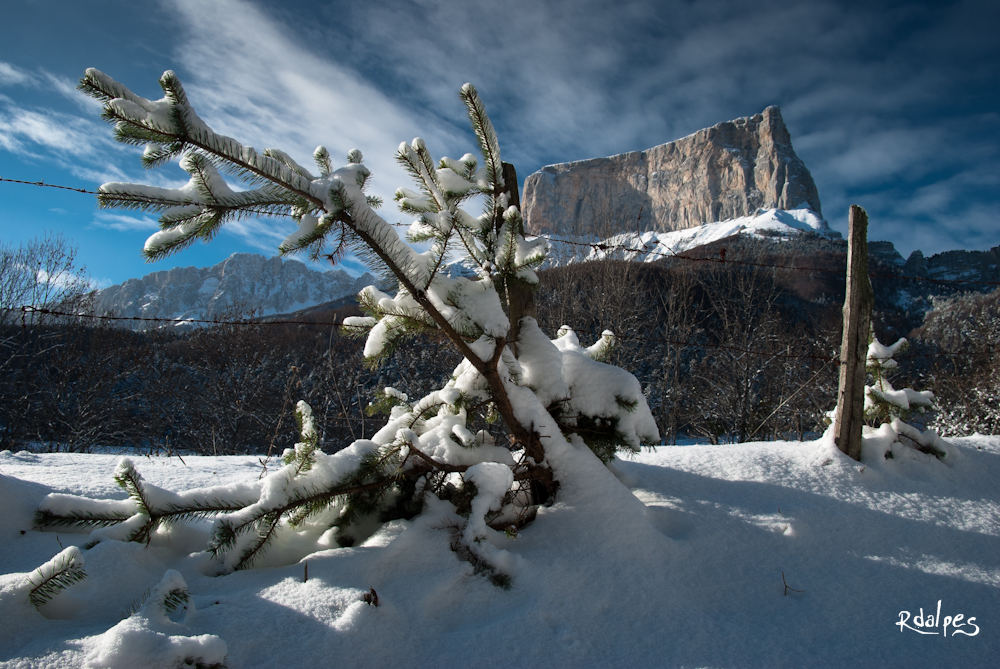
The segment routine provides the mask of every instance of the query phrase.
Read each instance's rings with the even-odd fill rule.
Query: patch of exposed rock
[[[645,150],[608,157],[547,166],[526,178],[522,200],[527,232],[534,234],[581,235],[594,234],[606,236],[624,229],[663,232],[687,229],[707,223],[753,215],[759,209],[808,209],[821,214],[819,195],[811,175],[792,147],[790,135],[776,105],[756,115],[718,124],[678,140]],[[630,220],[622,220],[621,213],[626,211]]]

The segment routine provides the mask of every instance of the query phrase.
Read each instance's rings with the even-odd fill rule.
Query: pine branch
[[[43,508],[35,510],[33,523],[36,528],[70,527],[88,529],[112,526],[124,521],[131,517],[135,513],[116,511],[109,511],[102,513],[98,513],[87,511],[73,511],[66,513],[62,513]]]
[[[164,613],[168,615],[182,609],[189,604],[191,596],[186,587],[174,587],[161,595],[159,604],[162,608]],[[147,589],[140,597],[133,599],[129,607],[121,613],[121,618],[126,619],[139,612],[145,605],[151,594],[151,590]]]
[[[314,182],[305,171],[277,151],[261,154],[231,138],[216,134],[195,114],[178,79],[169,71],[159,80],[166,96],[160,101],[147,101],[99,72],[90,69],[80,87],[104,103],[105,119],[115,124],[116,138],[127,144],[153,145],[146,155],[152,165],[177,155],[202,156],[208,160],[193,159],[192,189],[201,201],[184,206],[199,206],[202,212],[174,211],[168,222],[178,224],[149,238],[147,257],[160,257],[199,239],[209,239],[230,216],[238,216],[242,208],[261,204],[226,200],[230,195],[208,166],[254,184],[270,184],[277,196],[263,207],[280,215],[288,205],[306,227],[312,224],[306,214],[325,212],[313,229],[303,229],[296,240],[316,250],[324,241],[318,227],[333,231],[333,222],[340,222],[341,242],[377,267],[386,269],[483,377],[497,408],[517,440],[525,445],[534,460],[542,463],[544,456],[539,440],[518,422],[506,393],[505,383],[496,369],[505,345],[505,337],[494,336],[495,349],[489,360],[481,360],[464,339],[471,334],[446,318],[428,293],[450,239],[456,226],[457,204],[476,189],[485,192],[489,215],[462,222],[491,249],[496,245],[490,238],[501,224],[505,203],[503,169],[497,136],[474,87],[467,85],[461,90],[485,163],[485,180],[472,184],[474,160],[464,158],[461,166],[445,160],[437,170],[422,140],[400,147],[401,159],[447,219],[426,221],[441,233],[430,264],[403,243],[398,234],[370,208],[368,199],[360,194],[370,175],[362,165],[360,152],[350,152],[349,165]],[[170,194],[146,190],[143,194],[151,200],[181,198],[178,192]],[[329,164],[328,152],[318,149],[314,155],[322,172]],[[484,264],[494,258],[472,253],[485,277],[489,274]]]
[[[420,450],[413,444],[409,442],[409,451],[433,468],[440,471],[449,472],[463,472],[469,469],[469,465],[453,465],[435,460]]]
[[[314,159],[320,172],[320,175],[324,177],[332,174],[333,170],[329,152],[324,146],[320,146],[315,149],[313,156]]]
[[[68,511],[54,510],[43,505],[35,513],[35,525],[40,528],[65,526],[86,529],[111,527],[138,517],[144,517],[145,521],[129,533],[127,541],[148,542],[156,528],[162,523],[168,524],[193,520],[211,518],[221,513],[229,513],[238,511],[253,503],[252,499],[226,489],[202,489],[207,492],[215,490],[221,493],[231,493],[227,496],[217,494],[203,497],[200,490],[187,491],[188,500],[181,499],[158,506],[150,502],[149,491],[157,491],[159,497],[173,494],[146,483],[129,458],[124,458],[119,462],[114,475],[115,481],[128,492],[133,507],[121,508],[124,502],[79,500],[85,508]],[[56,496],[58,501],[57,508],[62,509],[67,505],[66,496]]]
[[[509,575],[501,571],[494,565],[480,556],[461,540],[461,530],[457,524],[445,525],[453,535],[449,546],[459,559],[472,565],[475,574],[484,576],[494,585],[503,590],[510,590],[513,581]]]
[[[120,613],[120,618],[124,620],[137,613],[144,605],[151,593],[151,589],[147,589],[138,597],[133,599],[128,607]]]
[[[460,96],[467,108],[481,153],[484,157],[489,189],[494,196],[498,196],[504,185],[502,176],[503,171],[498,139],[484,106],[474,86],[467,82],[461,89]]]
[[[264,155],[277,160],[301,176],[313,182],[316,178],[310,172],[300,165],[286,153],[278,149],[272,148],[264,149]]]
[[[58,554],[51,560],[34,570],[27,578],[28,582],[32,587],[29,592],[29,601],[37,609],[50,600],[57,594],[67,587],[83,580],[86,576],[84,569],[84,560],[78,548],[74,546],[70,546]]]
[[[380,490],[396,483],[395,477],[381,480],[362,484],[338,486],[323,490],[294,495],[287,503],[274,508],[265,510],[260,508],[253,510],[238,523],[233,523],[230,519],[224,518],[218,521],[208,548],[213,557],[219,558],[236,546],[239,537],[252,530],[256,530],[259,538],[243,551],[235,569],[242,569],[251,565],[259,558],[262,552],[273,539],[281,518],[285,516],[295,520],[294,525],[298,525],[308,516],[324,510],[337,501],[353,495]],[[350,475],[345,479],[350,480]]]
[[[152,532],[156,529],[158,519],[151,513],[149,504],[146,497],[142,478],[129,458],[122,458],[116,468],[114,479],[119,486],[126,490],[130,497],[135,503],[139,513],[148,517],[147,523],[137,529],[130,535],[128,540],[139,542],[144,541],[148,542]]]
[[[251,567],[262,555],[265,548],[271,544],[275,537],[284,512],[278,511],[268,514],[256,522],[254,528],[257,532],[257,538],[252,544],[244,549],[239,560],[234,567],[235,571]]]

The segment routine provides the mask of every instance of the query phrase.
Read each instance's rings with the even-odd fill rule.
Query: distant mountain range
[[[207,268],[187,267],[152,273],[99,291],[96,304],[98,313],[130,317],[207,320],[235,316],[253,309],[258,316],[301,313],[318,306],[329,307],[348,302],[364,287],[379,282],[370,272],[356,278],[342,270],[316,271],[298,261],[237,252],[219,264]],[[726,239],[746,235],[759,238],[788,239],[815,238],[846,250],[846,243],[815,212],[804,210],[759,210],[756,215],[672,232],[622,233],[606,240],[585,236],[554,240],[545,268],[609,258],[652,263],[675,254],[698,253],[700,249],[723,248]],[[869,253],[895,275],[932,280],[928,282],[901,284],[893,301],[906,301],[920,313],[930,307],[929,295],[954,293],[959,290],[989,290],[996,287],[982,282],[1000,282],[1000,246],[984,251],[949,251],[927,256],[916,250],[905,260],[888,240],[869,242]],[[476,274],[463,258],[450,263],[446,271],[452,276]],[[940,285],[933,281],[966,281],[970,284]]]
[[[208,268],[184,267],[152,273],[99,291],[96,303],[97,313],[112,313],[119,316],[132,317],[209,320],[236,312],[244,313],[253,308],[258,316],[292,312],[357,294],[365,286],[377,283],[377,279],[368,273],[356,278],[341,270],[319,271],[311,269],[300,261],[245,253],[235,253],[222,262]]]

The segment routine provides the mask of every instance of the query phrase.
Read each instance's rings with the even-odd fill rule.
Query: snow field
[[[828,440],[660,448],[605,467],[580,444],[553,452],[553,467],[569,484],[514,541],[490,532],[491,547],[510,554],[510,591],[492,585],[450,550],[448,525],[459,521],[450,504],[434,500],[416,521],[392,521],[359,547],[266,556],[266,566],[215,578],[203,549],[210,523],[158,530],[149,546],[108,540],[83,553],[87,578],[59,594],[38,613],[27,601],[22,580],[66,546],[86,544],[88,535],[32,531],[31,512],[49,491],[121,499],[124,493],[110,480],[117,458],[105,455],[0,453],[0,501],[8,511],[0,520],[0,664],[11,667],[132,666],[141,648],[194,648],[212,659],[224,643],[227,667],[318,666],[334,661],[359,666],[762,666],[992,666],[1000,648],[997,633],[1000,538],[1000,437],[953,439],[944,462],[912,450],[903,458],[856,463],[840,455]],[[257,457],[135,458],[135,466],[149,483],[172,490],[255,481],[260,471]],[[193,597],[188,612],[165,619],[142,609],[122,623],[121,612],[166,577],[182,579]],[[901,611],[932,613],[941,600],[942,615],[974,617],[978,635],[924,635],[897,626]],[[371,586],[380,595],[377,609],[360,601]],[[481,477],[488,487],[496,474],[486,466]]]

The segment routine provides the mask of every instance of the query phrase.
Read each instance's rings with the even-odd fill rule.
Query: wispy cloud
[[[102,109],[102,103],[96,99],[83,94],[76,88],[77,81],[64,77],[60,77],[45,71],[41,73],[42,81],[49,89],[57,92],[78,107],[82,111],[90,117],[97,118]]]
[[[30,71],[0,60],[0,87],[20,86],[34,89],[54,91],[86,113],[95,117],[100,113],[101,103],[96,100],[82,94],[76,89],[77,81],[63,76],[58,76],[43,69]]]
[[[305,165],[312,165],[311,153],[318,144],[325,144],[337,160],[346,162],[347,151],[359,147],[373,173],[373,191],[389,201],[397,187],[410,181],[393,158],[400,142],[421,135],[435,153],[443,153],[455,147],[453,134],[436,118],[402,106],[375,83],[335,60],[306,48],[299,35],[252,4],[235,0],[222,0],[208,4],[191,0],[170,0],[184,23],[184,39],[177,52],[183,67],[185,88],[200,114],[217,130],[260,148],[275,146],[284,150]],[[464,111],[455,96],[452,109],[460,119]]]
[[[105,211],[99,211],[94,216],[93,225],[96,227],[124,232],[143,231],[154,231],[159,229],[159,223],[151,217],[145,216],[141,218],[122,214],[117,214]]]
[[[250,218],[230,222],[224,227],[225,231],[238,237],[247,245],[253,248],[264,252],[268,255],[274,255],[277,251],[277,246],[295,229],[294,222],[271,219],[262,220]]]
[[[97,149],[97,144],[105,144],[95,133],[96,125],[74,116],[58,112],[20,108],[7,103],[0,111],[0,144],[6,150],[15,153],[27,153],[38,147],[76,157],[92,155]]]
[[[49,108],[39,104],[27,104],[7,95],[0,94],[0,149],[34,162],[51,164],[83,180],[97,184],[113,181],[139,181],[165,187],[177,187],[186,182],[186,178],[178,182],[178,168],[147,172],[140,168],[136,148],[121,145],[113,140],[110,128],[100,118],[101,103],[76,91],[75,81],[43,71],[31,72],[0,61],[0,85],[17,85],[46,93],[54,93],[72,103],[79,110]]]
[[[21,85],[28,82],[31,78],[28,73],[24,70],[8,63],[0,61],[0,86],[15,85]]]

